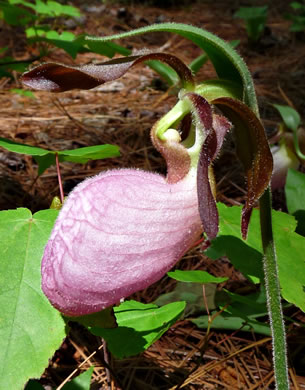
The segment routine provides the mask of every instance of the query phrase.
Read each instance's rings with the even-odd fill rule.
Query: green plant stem
[[[59,160],[58,153],[55,153],[56,167],[58,179],[60,194],[61,205],[64,201],[64,195],[62,183],[60,171]]]
[[[268,310],[272,335],[273,353],[273,363],[277,390],[289,390],[289,385],[288,370],[286,344],[286,337],[282,311],[280,289],[278,278],[278,271],[275,247],[272,228],[271,203],[271,195],[270,190],[268,187],[260,200],[260,218],[262,242],[264,257],[263,258]]]
[[[293,130],[293,137],[294,145],[296,152],[296,153],[299,158],[299,159],[304,160],[305,160],[305,156],[300,149],[298,138],[297,129]]]

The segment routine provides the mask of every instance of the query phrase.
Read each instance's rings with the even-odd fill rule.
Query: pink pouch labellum
[[[71,316],[79,316],[95,312],[117,303],[123,298],[156,282],[176,263],[198,238],[202,231],[202,227],[198,210],[196,176],[188,175],[182,180],[174,184],[169,184],[163,176],[152,173],[127,169],[106,172],[84,181],[73,190],[66,201],[56,222],[49,241],[45,249],[42,264],[42,289],[53,305],[64,314]]]

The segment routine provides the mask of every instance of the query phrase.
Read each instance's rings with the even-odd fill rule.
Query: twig
[[[107,348],[107,343],[105,339],[103,338],[102,337],[103,352],[104,356],[104,360],[107,364],[109,367],[109,354]],[[105,367],[107,382],[108,390],[111,390],[112,387],[111,382],[111,377],[109,369],[106,367]]]
[[[99,346],[97,350],[92,353],[81,363],[79,365],[62,383],[58,386],[56,390],[58,390],[62,389],[65,384],[75,375],[84,364],[94,356],[97,352],[98,351],[103,348],[103,344]]]

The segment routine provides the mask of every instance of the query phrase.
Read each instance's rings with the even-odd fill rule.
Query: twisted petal
[[[177,73],[184,87],[193,85],[193,78],[190,69],[177,57],[173,55],[165,53],[160,53],[156,52],[112,59],[97,65],[92,64],[79,66],[73,66],[57,63],[44,63],[23,74],[21,78],[22,83],[27,86],[34,89],[55,92],[62,92],[74,89],[90,89],[109,81],[116,80],[122,76],[132,67],[144,61],[157,60],[164,62],[172,67]]]
[[[106,172],[86,180],[75,188],[66,201],[55,224],[53,231],[45,249],[42,264],[42,289],[53,305],[66,315],[77,316],[92,313],[119,302],[123,298],[150,285],[160,279],[182,256],[198,238],[202,230],[198,209],[196,185],[196,177],[188,175],[182,180],[174,184],[168,184],[164,177],[156,174],[130,169],[125,169]]]

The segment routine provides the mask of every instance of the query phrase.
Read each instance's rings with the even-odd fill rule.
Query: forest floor
[[[0,79],[0,114],[1,136],[20,142],[53,150],[58,150],[109,143],[120,146],[121,157],[90,162],[85,165],[66,163],[60,164],[65,195],[81,180],[110,168],[132,167],[165,173],[165,163],[151,145],[149,131],[154,122],[171,108],[177,99],[163,81],[149,68],[140,65],[118,80],[89,91],[72,91],[56,95],[44,92],[34,92],[35,98],[30,98],[10,92],[11,88],[21,88],[19,80]],[[40,381],[47,389],[58,386],[86,359],[79,372],[94,364],[93,389],[116,389],[116,377],[124,390],[177,389],[177,384],[186,389],[274,389],[271,338],[236,330],[213,330],[207,335],[206,329],[200,329],[185,318],[175,324],[161,339],[139,356],[121,360],[109,359],[115,377],[107,378],[99,340],[75,324],[70,334],[53,358]],[[126,5],[91,1],[87,3],[79,0],[72,3],[79,6],[84,16],[81,25],[69,26],[74,33],[86,33],[98,36],[116,33],[158,22],[182,22],[205,28],[227,41],[239,39],[238,51],[246,61],[254,78],[262,119],[270,138],[278,129],[280,118],[271,103],[288,104],[296,108],[302,116],[305,106],[305,35],[289,32],[289,21],[283,17],[290,10],[286,1],[262,1],[256,3],[269,4],[267,28],[257,46],[249,45],[243,21],[233,18],[233,14],[240,5],[246,5],[247,1],[199,1],[187,6],[160,8],[140,4]],[[34,212],[49,207],[53,197],[59,194],[56,170],[52,166],[41,176],[37,178],[37,166],[30,157],[0,150],[0,210],[26,206]],[[119,43],[133,49],[159,49],[176,55],[189,64],[201,51],[182,37],[165,33],[157,33],[128,39]],[[205,257],[199,245],[190,251],[178,264],[179,269],[203,269],[217,276],[225,276],[231,278],[224,287],[235,292],[247,289],[247,283],[225,258],[213,261]],[[244,184],[238,168],[231,160],[234,156],[230,151],[217,162],[218,200],[233,205],[242,203],[245,195]],[[292,325],[288,330],[291,390],[305,389],[304,333]],[[175,282],[166,277],[152,287],[133,296],[143,302],[152,302],[160,295],[173,290]],[[36,54],[25,52],[24,40],[12,32],[0,35],[1,45],[10,47],[15,57],[23,59]],[[43,59],[73,64],[73,60],[59,48]],[[197,75],[197,81],[216,77],[212,67],[208,62]],[[79,54],[75,63],[87,63],[93,60],[101,61],[106,59],[95,54]],[[274,193],[274,207],[286,210],[283,192]],[[305,314],[295,308],[291,314],[301,323],[305,324]],[[205,353],[200,359],[202,347]]]

